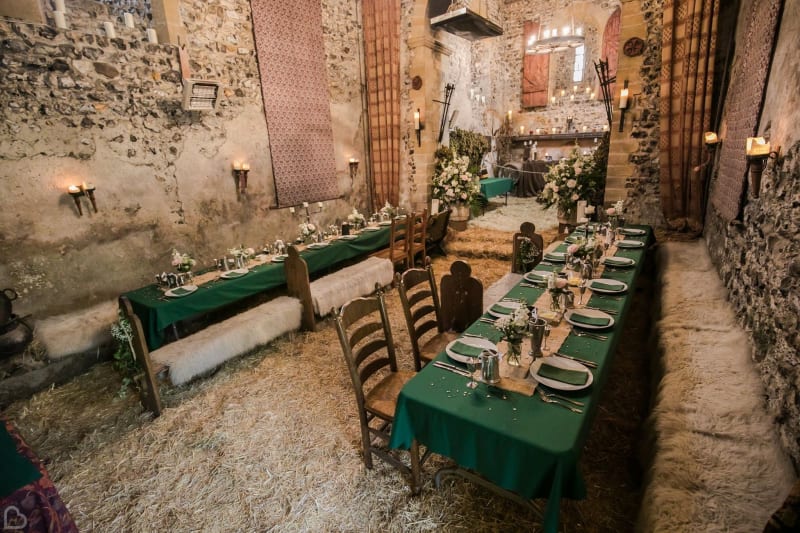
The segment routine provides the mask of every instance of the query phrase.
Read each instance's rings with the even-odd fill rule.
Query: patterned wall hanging
[[[322,201],[338,197],[329,92],[326,68],[320,1],[312,0],[251,0],[254,33],[270,147],[278,206],[296,205],[304,201]]]

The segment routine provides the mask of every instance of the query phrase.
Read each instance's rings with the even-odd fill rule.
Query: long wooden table
[[[154,283],[124,294],[131,302],[134,311],[142,322],[149,350],[154,350],[164,344],[166,328],[173,324],[245,299],[268,290],[286,286],[285,264],[268,262],[250,268],[250,273],[238,278],[214,281],[199,286],[198,290],[180,298],[164,299],[164,291]],[[347,261],[386,247],[390,238],[390,231],[388,226],[373,231],[363,231],[353,240],[334,240],[325,248],[303,250],[301,254],[307,263],[310,275],[317,274]]]
[[[526,499],[548,498],[544,519],[544,531],[557,532],[561,497],[584,499],[586,490],[578,463],[595,415],[601,392],[606,383],[627,312],[632,302],[636,279],[643,266],[647,246],[652,238],[652,229],[644,226],[631,226],[646,230],[645,236],[625,238],[643,242],[645,246],[635,249],[618,249],[615,256],[635,259],[635,266],[624,269],[605,270],[601,277],[622,281],[628,285],[628,290],[620,300],[593,294],[586,305],[612,310],[615,323],[611,329],[601,331],[608,339],[602,341],[569,333],[558,352],[598,363],[593,371],[593,384],[584,390],[565,394],[585,404],[582,413],[575,413],[561,407],[545,403],[535,395],[530,397],[511,392],[498,396],[491,393],[483,383],[471,394],[465,386],[466,378],[428,364],[403,387],[398,400],[390,447],[407,450],[414,439],[434,452],[451,458],[460,466],[478,473],[489,481]],[[496,343],[502,335],[490,324],[476,321],[465,333],[483,336]],[[506,296],[534,302],[545,290],[518,284]],[[537,266],[538,271],[554,271],[563,269],[563,264]],[[443,351],[436,359],[456,364]],[[563,243],[556,250],[565,252],[567,244]]]

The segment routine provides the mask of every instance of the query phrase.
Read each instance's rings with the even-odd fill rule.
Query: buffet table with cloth
[[[548,172],[550,167],[544,160],[529,160],[524,163],[522,172],[516,186],[516,196],[525,198],[530,197],[536,197],[543,189],[546,183],[545,176]]]
[[[42,464],[11,423],[0,416],[0,504],[0,517],[5,531],[48,532],[78,532],[74,522]]]
[[[506,178],[500,177],[498,178],[489,178],[480,180],[480,192],[487,199],[503,195],[507,195],[513,188],[516,181],[512,178]]]
[[[467,378],[429,364],[404,386],[398,399],[390,447],[407,450],[414,439],[434,452],[453,459],[459,466],[476,472],[496,485],[528,499],[548,498],[544,519],[544,531],[557,532],[561,497],[584,499],[586,490],[578,465],[620,337],[623,324],[635,291],[635,282],[642,269],[646,250],[652,239],[652,229],[644,226],[630,226],[644,231],[640,237],[625,236],[625,239],[642,241],[643,246],[635,249],[616,249],[613,256],[634,259],[636,264],[624,269],[606,268],[601,278],[622,281],[628,285],[627,291],[618,298],[592,294],[586,305],[600,307],[615,312],[613,328],[601,331],[604,340],[567,333],[557,352],[597,363],[592,370],[593,382],[588,388],[569,393],[569,397],[584,404],[581,414],[545,402],[536,395],[530,396],[504,391],[501,396],[481,382],[475,393],[465,393]],[[507,293],[508,298],[535,301],[546,291],[523,280]],[[467,328],[466,335],[479,335],[497,343],[501,337],[501,332],[482,318]],[[563,263],[548,263],[545,256],[545,264],[540,264],[534,271],[561,271]],[[443,351],[435,360],[454,363]],[[565,252],[567,244],[561,243],[555,251]],[[523,346],[526,353],[529,345],[527,340]]]
[[[286,285],[284,263],[267,262],[249,267],[250,273],[234,279],[221,279],[201,285],[192,293],[175,299],[165,298],[163,290],[154,284],[126,293],[135,313],[141,319],[149,350],[155,350],[164,344],[165,330],[171,325],[199,314],[215,310],[265,291]],[[301,254],[308,266],[310,276],[316,274],[352,259],[363,256],[388,245],[390,234],[389,226],[377,228],[373,231],[363,231],[353,240],[338,239],[332,241],[324,248],[302,250]]]

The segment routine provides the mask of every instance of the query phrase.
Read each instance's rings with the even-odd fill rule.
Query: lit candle
[[[565,89],[562,89],[560,94],[562,98],[563,97],[565,96]]]
[[[289,210],[290,213],[293,214],[295,213],[295,207],[290,207]]]
[[[557,97],[553,96],[551,98],[551,103],[554,104],[555,104],[556,100],[556,98]]]
[[[595,92],[591,92],[590,98],[592,99],[596,99],[595,98],[596,93]]]
[[[419,110],[418,110],[414,112],[414,129],[416,130],[420,130],[420,114]]]
[[[507,117],[508,115],[508,121],[511,122],[512,118],[512,110],[508,110]]]
[[[56,27],[60,29],[67,29],[67,26],[64,11],[54,11],[53,14]]]
[[[590,94],[591,90],[590,87],[587,86],[585,89],[585,93],[588,94]]]
[[[704,133],[704,142],[707,144],[716,144],[718,141],[718,137],[716,133],[714,132],[709,131]]]
[[[574,94],[570,95],[570,100],[573,101],[574,101]]]
[[[748,137],[746,143],[746,152],[747,156],[759,156],[768,155],[770,152],[770,143],[765,141],[764,137]]]
[[[321,210],[323,207],[323,202],[318,202],[318,206]]]
[[[552,128],[552,133],[555,134],[557,130],[557,128],[555,127]]]
[[[302,205],[303,208],[308,208],[309,204],[308,202],[303,202]]]
[[[577,84],[576,86],[575,84],[573,87],[573,93],[577,92],[578,88]]]
[[[68,188],[68,192],[71,194],[78,194],[81,192],[79,187],[75,185],[70,185]]]
[[[620,97],[619,106],[620,109],[627,109],[628,97],[629,92],[628,88],[623,88],[620,93]]]
[[[473,99],[474,97],[474,89],[470,89],[470,99]]]
[[[67,12],[65,5],[65,1],[63,0],[55,0],[55,11],[59,11],[63,13]]]
[[[358,161],[354,158],[352,156],[349,160],[349,163],[352,164],[356,163]]]
[[[242,170],[245,171],[249,171],[250,169],[250,165],[247,163],[243,163],[241,167]]]
[[[540,135],[541,133],[541,128],[537,128],[536,131],[536,135]]]
[[[582,128],[582,131],[585,132],[587,131],[587,127],[585,124]]]
[[[158,37],[155,29],[149,27],[146,31],[147,39],[149,43],[154,44],[158,44]]]
[[[605,124],[602,127],[603,132],[608,130],[608,126],[609,125]]]
[[[133,15],[130,13],[123,13],[124,23],[127,28],[133,28],[135,27]]]
[[[484,106],[486,103],[486,99],[485,95],[482,95],[481,98],[481,102]]]
[[[113,23],[107,21],[103,23],[103,27],[106,34],[109,39],[113,39],[116,38],[116,34]]]
[[[520,135],[523,135],[524,133],[524,125],[522,125],[519,127],[520,131]]]
[[[241,170],[242,166],[242,163],[239,161],[234,161],[233,164],[233,169],[236,170]]]

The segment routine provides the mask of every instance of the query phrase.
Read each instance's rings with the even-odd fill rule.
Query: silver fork
[[[585,403],[565,397],[558,394],[540,389],[542,393],[549,397],[563,401],[574,405],[578,407],[584,407]]]
[[[604,341],[608,339],[607,336],[586,332],[580,331],[575,328],[571,328],[571,332],[578,336],[583,337],[592,338],[592,339]]]
[[[566,404],[562,403],[556,399],[548,397],[541,389],[537,388],[540,398],[543,402],[560,406],[571,411],[579,414],[583,412],[582,410],[575,407],[570,406]]]

